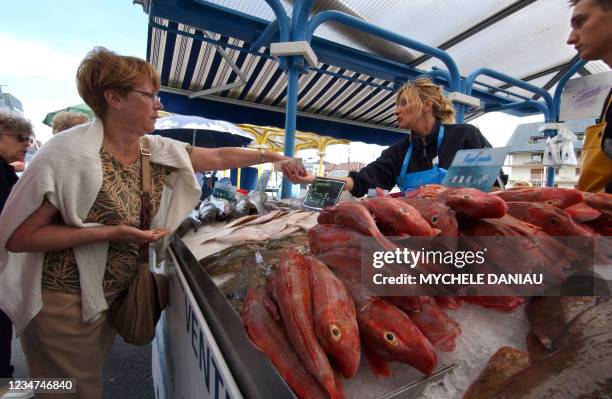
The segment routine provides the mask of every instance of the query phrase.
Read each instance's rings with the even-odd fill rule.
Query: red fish
[[[428,302],[430,297],[426,296],[393,296],[386,298],[391,302],[405,311],[410,311],[419,310],[422,306],[424,304]]]
[[[483,307],[488,308],[499,311],[506,312],[513,312],[520,305],[524,302],[524,298],[520,297],[512,296],[463,296],[462,298],[467,302],[479,305]]]
[[[580,191],[573,189],[569,189],[546,187],[518,187],[492,193],[508,202],[542,202],[563,209],[570,206],[584,201],[584,196]]]
[[[310,229],[308,233],[310,250],[313,255],[320,254],[337,247],[350,247],[361,248],[364,239],[370,239],[369,236],[366,236],[351,228],[333,224],[318,224]]]
[[[409,364],[427,375],[432,373],[437,363],[436,355],[431,344],[405,313],[395,306],[380,298],[368,296],[353,282],[347,282],[347,287],[355,300],[357,311],[357,317],[360,333],[365,346],[379,357],[387,361],[396,361]]]
[[[579,225],[575,223],[569,215],[565,211],[553,206],[544,203],[520,202],[508,202],[508,214],[516,218],[541,227],[544,232],[552,236],[578,236],[589,237],[593,236],[589,232]]]
[[[610,236],[612,233],[612,194],[601,192],[596,193],[585,193],[585,203],[601,212],[601,215],[595,219],[587,222],[591,228],[595,230],[600,234],[604,236]]]
[[[563,278],[562,269],[569,267],[568,261],[571,254],[563,245],[543,232],[540,227],[519,220],[509,215],[500,218],[476,220],[472,219],[463,221],[460,228],[463,235],[462,241],[468,243],[473,239],[475,251],[487,246],[486,262],[483,266],[492,265],[513,273],[528,273],[538,266],[543,268],[557,278]],[[482,239],[478,237],[491,237],[491,239]]]
[[[415,190],[406,193],[405,198],[434,198],[442,192],[447,190],[449,188],[444,186],[436,184],[431,184],[422,186]]]
[[[334,224],[346,226],[354,229],[364,234],[372,236],[385,250],[394,250],[398,247],[387,239],[379,230],[373,217],[363,205],[356,203],[345,202],[333,207],[327,207],[322,210],[317,219],[320,224]]]
[[[361,350],[355,309],[353,301],[342,282],[320,261],[312,257],[305,257],[310,267],[310,282],[313,304],[313,318],[315,331],[321,345],[334,361],[345,378],[350,378],[356,374],[359,367]]]
[[[359,282],[361,279],[361,251],[359,248],[351,247],[336,247],[338,248],[333,248],[323,253],[318,254],[317,258],[330,268],[337,274],[340,275],[342,280],[345,281],[349,279]]]
[[[256,348],[265,353],[279,373],[299,398],[308,399],[317,399],[327,397],[326,393],[320,385],[306,369],[291,345],[286,336],[279,318],[277,307],[264,289],[249,289],[242,309],[241,316],[245,329],[250,340]]]
[[[458,225],[455,213],[451,208],[441,202],[425,198],[404,198],[404,201],[416,209],[430,226],[441,231],[440,236],[458,236]]]
[[[491,194],[483,192],[479,190],[471,188],[451,188],[440,193],[435,199],[444,203],[451,208],[458,214],[462,215],[469,218],[479,219],[484,218],[499,218],[505,216],[507,209],[507,205],[503,200]]]
[[[591,207],[582,201],[581,203],[575,204],[564,209],[564,210],[574,221],[579,222],[584,222],[594,220],[601,216],[601,212],[596,209]]]
[[[402,308],[407,313],[410,318],[419,329],[436,348],[445,352],[451,352],[455,350],[456,344],[455,340],[461,333],[461,329],[458,323],[443,312],[437,304],[433,297],[429,297],[428,302],[424,304],[417,310],[413,310]]]
[[[414,208],[400,199],[387,197],[376,197],[365,200],[363,204],[372,214],[378,223],[388,229],[394,232],[406,234],[413,236],[433,236],[434,232],[428,222],[424,220],[420,213]]]
[[[269,276],[269,289],[279,308],[289,339],[306,368],[324,388],[333,399],[341,396],[336,387],[334,373],[327,357],[317,340],[314,328],[312,308],[312,301],[309,278],[309,267],[303,256],[293,249],[289,249],[282,254],[277,270]]]
[[[584,198],[584,202],[589,206],[603,213],[607,213],[612,215],[612,195],[604,192],[592,193],[583,192]]]
[[[436,296],[435,299],[438,305],[441,307],[448,309],[453,309],[451,310],[457,309],[461,307],[464,301],[460,298],[462,297],[442,296]]]

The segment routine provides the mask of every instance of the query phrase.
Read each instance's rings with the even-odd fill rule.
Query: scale
[[[308,191],[303,201],[303,207],[315,210],[321,210],[327,206],[334,206],[337,202],[345,185],[345,181],[335,179],[320,177],[315,177],[314,181],[310,186]]]

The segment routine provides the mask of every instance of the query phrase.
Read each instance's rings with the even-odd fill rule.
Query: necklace
[[[140,152],[141,145],[140,147],[140,140],[137,147],[136,146],[136,151],[131,150],[127,153],[114,152],[108,142],[103,142],[104,147],[113,157],[117,161],[123,166],[126,167],[131,165],[135,162],[140,158],[141,150]]]

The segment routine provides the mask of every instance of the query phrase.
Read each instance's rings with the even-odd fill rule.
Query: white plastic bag
[[[558,124],[557,135],[551,138],[548,138],[545,146],[543,160],[543,165],[552,167],[568,165],[569,166],[577,166],[577,161],[573,144],[576,139],[576,135],[564,124]]]

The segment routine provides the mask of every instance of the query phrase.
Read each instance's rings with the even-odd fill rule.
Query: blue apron
[[[403,161],[401,173],[396,179],[396,183],[403,193],[404,192],[415,190],[424,185],[431,184],[441,184],[448,170],[438,167],[438,156],[444,135],[444,126],[440,124],[437,143],[436,156],[433,160],[433,169],[416,172],[406,174],[411,156],[413,147],[411,143]]]

